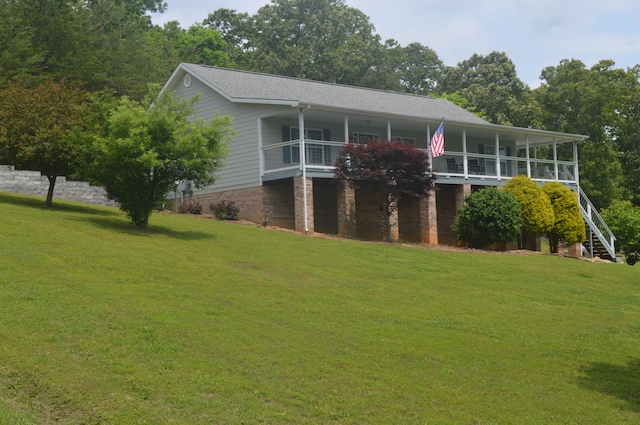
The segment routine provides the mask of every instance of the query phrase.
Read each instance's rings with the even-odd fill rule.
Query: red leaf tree
[[[335,175],[338,180],[349,187],[365,191],[370,196],[375,197],[379,206],[379,217],[381,224],[386,231],[387,238],[391,239],[391,228],[390,217],[398,208],[398,202],[404,197],[423,198],[429,195],[434,186],[435,175],[430,169],[428,163],[428,156],[426,152],[413,146],[394,141],[383,141],[377,142],[371,142],[364,144],[348,143],[342,150],[335,163]]]

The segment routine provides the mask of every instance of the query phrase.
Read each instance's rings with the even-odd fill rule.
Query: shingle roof
[[[489,124],[488,122],[446,100],[428,97],[350,86],[327,83],[216,67],[184,63],[180,65],[217,89],[232,101],[281,102],[287,102],[331,108],[342,109],[379,114],[438,120],[444,117],[446,120],[472,124]]]

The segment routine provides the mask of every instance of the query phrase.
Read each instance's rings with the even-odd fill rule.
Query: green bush
[[[178,209],[180,213],[187,214],[191,214],[200,215],[202,212],[202,207],[200,203],[196,201],[190,200],[183,202]]]
[[[558,182],[547,182],[542,188],[549,198],[553,209],[555,218],[553,226],[547,233],[550,244],[550,249],[552,253],[557,251],[558,242],[565,242],[571,244],[582,242],[586,239],[585,223],[581,213],[576,194],[567,187]]]
[[[209,204],[209,208],[216,218],[220,219],[229,220],[238,220],[239,209],[234,205],[234,201],[228,201],[222,200],[218,202]]]
[[[522,249],[526,249],[531,235],[543,235],[548,233],[552,229],[554,222],[554,211],[548,196],[536,182],[524,175],[518,175],[508,181],[505,186],[505,190],[514,196],[521,205],[523,223],[520,234],[518,236],[518,248]]]
[[[626,254],[640,251],[640,208],[635,206],[628,201],[614,201],[610,206],[602,211],[602,216],[616,237],[616,248],[620,250]]]
[[[521,206],[513,195],[505,191],[499,190],[493,187],[488,187],[470,194],[465,199],[465,204],[459,211],[452,228],[456,233],[458,240],[462,241],[472,248],[484,248],[495,243],[503,245],[514,241],[522,226]]]

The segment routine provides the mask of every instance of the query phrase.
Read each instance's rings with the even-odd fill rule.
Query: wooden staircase
[[[579,201],[582,213],[586,226],[587,240],[583,245],[591,258],[596,257],[616,262],[621,262],[621,258],[616,257],[615,252],[615,242],[616,238],[610,229],[586,195],[580,188],[579,191]]]
[[[612,257],[610,253],[600,239],[596,233],[591,230],[589,224],[586,224],[586,228],[587,240],[583,244],[590,257],[599,257],[599,258],[611,261],[617,261],[617,257]]]

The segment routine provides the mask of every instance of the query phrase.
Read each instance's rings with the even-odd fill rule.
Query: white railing
[[[432,168],[442,176],[470,178],[495,179],[507,179],[521,174],[526,175],[536,181],[558,181],[570,184],[577,184],[575,162],[532,159],[510,156],[499,156],[499,170],[497,164],[497,157],[494,155],[467,153],[466,162],[464,153],[447,151],[443,156],[432,158]]]
[[[579,201],[582,213],[585,220],[589,226],[592,232],[594,232],[602,244],[614,260],[616,258],[615,251],[615,242],[616,238],[611,230],[581,188],[579,188]],[[593,243],[591,243],[591,248],[593,251]]]
[[[297,140],[267,145],[262,148],[263,162],[263,174],[300,169],[300,142]],[[312,140],[305,140],[305,156],[306,170],[315,169],[321,171],[333,171],[335,162],[344,144],[343,142],[324,141]]]

